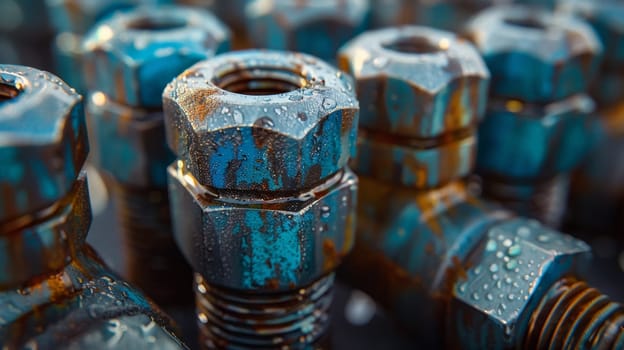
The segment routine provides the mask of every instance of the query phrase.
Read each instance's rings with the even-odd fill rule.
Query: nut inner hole
[[[175,29],[183,27],[187,24],[183,19],[165,18],[154,18],[144,17],[132,21],[128,24],[128,28],[136,30],[155,31],[163,31]]]
[[[537,19],[533,18],[506,18],[505,21],[507,24],[518,27],[539,30],[545,30],[546,26],[542,22]]]
[[[401,38],[391,42],[381,45],[385,48],[394,51],[411,54],[420,54],[433,53],[438,52],[443,50],[443,48],[430,42],[430,41],[424,38],[420,37],[409,37],[405,38]]]
[[[283,68],[265,67],[254,67],[252,68],[242,68],[224,73],[214,79],[214,83],[219,87],[227,91],[234,93],[248,95],[275,95],[289,92],[297,90],[306,86],[306,79],[300,72]]]
[[[14,86],[6,83],[0,83],[0,103],[10,100],[17,97],[21,92],[21,90]]]

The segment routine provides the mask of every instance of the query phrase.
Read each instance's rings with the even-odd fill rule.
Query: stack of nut
[[[518,6],[505,6],[484,10],[467,25],[466,34],[479,49],[491,73],[490,100],[485,118],[479,129],[479,145],[477,172],[482,176],[484,196],[495,200],[523,215],[536,218],[554,227],[560,224],[567,197],[569,174],[583,160],[588,148],[588,138],[593,102],[585,93],[594,78],[599,66],[602,48],[592,29],[583,22],[567,16],[555,15],[547,10]]]

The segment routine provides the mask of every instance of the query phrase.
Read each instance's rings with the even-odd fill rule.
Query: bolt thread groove
[[[177,248],[172,234],[168,195],[166,189],[136,189],[116,185],[115,192],[117,207],[117,214],[120,221],[122,236],[126,259],[125,271],[128,279],[147,293],[157,302],[164,305],[181,304],[192,304],[193,296],[191,289],[192,271]]]
[[[624,306],[611,301],[604,295],[584,282],[569,278],[564,278],[555,283],[540,302],[530,319],[524,349],[624,349]]]
[[[195,284],[198,321],[201,346],[207,349],[284,349],[316,349],[324,346],[330,319],[329,310],[333,295],[334,274],[327,275],[307,287],[287,292],[258,294],[221,288],[207,284],[200,275],[196,273]]]
[[[550,227],[557,228],[561,225],[563,218],[564,210],[567,202],[569,186],[569,177],[566,175],[561,175],[551,180],[535,184],[515,184],[488,178],[483,179],[482,192],[484,197],[498,202],[507,208],[522,215],[536,219]]]

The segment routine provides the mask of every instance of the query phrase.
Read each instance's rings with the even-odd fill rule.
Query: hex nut
[[[83,43],[85,76],[88,88],[102,92],[117,102],[136,107],[160,107],[162,103],[162,90],[171,79],[193,64],[225,50],[229,47],[229,31],[213,14],[203,10],[176,6],[146,6],[123,12],[119,12],[102,22],[86,36]]]
[[[281,0],[253,0],[248,2],[245,13],[248,30],[251,40],[257,47],[308,53],[329,61],[335,59],[335,54],[343,43],[366,29],[368,25],[369,7],[368,2],[364,0],[335,0],[313,1]]]
[[[87,112],[89,133],[94,150],[91,158],[96,166],[110,175],[118,183],[137,188],[167,188],[167,166],[176,159],[164,141],[165,129],[163,111],[133,108],[114,102],[101,92],[94,92],[87,100]]]
[[[314,57],[302,54],[262,50],[250,50],[224,54],[197,64],[189,69],[168,85],[163,94],[168,143],[189,172],[203,185],[219,189],[242,191],[300,191],[317,185],[343,168],[355,152],[358,117],[358,104],[350,77]]]
[[[149,5],[168,4],[172,2],[171,0],[45,0],[50,18],[57,33],[64,32],[68,32],[80,35],[84,34],[99,21],[109,16],[117,10],[126,9],[134,7],[142,4]]]
[[[571,171],[580,164],[590,147],[590,140],[587,136],[587,131],[591,126],[594,103],[587,95],[576,95],[561,101],[545,105],[524,104],[518,101],[503,101],[492,99],[485,119],[480,126],[477,165],[478,172],[484,175],[492,175],[523,180],[549,179],[558,174]]]
[[[81,172],[75,182],[71,192],[47,209],[48,215],[40,223],[23,228],[23,223],[4,224],[0,240],[0,257],[7,257],[11,260],[0,267],[0,290],[17,287],[22,285],[34,276],[39,276],[50,272],[57,271],[69,263],[83,247],[91,221],[91,210],[86,176],[86,172]]]
[[[450,308],[452,319],[448,324],[450,333],[449,337],[472,349],[495,348],[519,348],[522,344],[529,318],[536,305],[554,282],[570,274],[582,273],[591,256],[590,247],[581,241],[549,229],[535,221],[520,218],[507,221],[490,228],[485,239],[468,264],[471,268],[467,271],[465,279],[458,281],[455,286]]]
[[[358,154],[352,166],[357,172],[359,176],[371,177],[381,181],[419,189],[432,189],[439,186],[464,177],[473,172],[476,161],[477,139],[474,134],[433,147],[429,147],[425,144],[412,143],[402,144],[390,141],[383,138],[378,138],[361,131],[358,140]]]
[[[65,196],[71,189],[86,159],[88,152],[88,144],[81,96],[59,79],[51,74],[27,67],[10,65],[0,65],[0,128],[3,141],[0,147],[0,159],[3,169],[0,173],[0,187],[2,191],[2,200],[0,200],[0,223],[44,209]]]
[[[339,52],[339,67],[355,77],[359,99],[363,102],[360,125],[363,129],[400,136],[419,138],[432,138],[463,129],[474,127],[485,110],[489,73],[477,51],[468,43],[450,33],[423,27],[408,26],[367,32],[347,43]]]
[[[325,184],[299,197],[285,198],[271,202],[260,199],[244,198],[236,200],[221,199],[209,193],[207,189],[198,184],[190,174],[184,172],[184,165],[179,161],[168,168],[170,183],[170,196],[174,233],[179,247],[195,271],[202,275],[208,283],[230,288],[259,291],[291,290],[295,286],[307,285],[335,269],[352,247],[355,233],[355,212],[357,177],[347,168]]]
[[[602,46],[590,26],[579,20],[570,16],[556,15],[542,8],[517,6],[501,6],[483,10],[466,25],[465,35],[473,41],[481,53],[491,73],[492,78],[490,91],[496,97],[518,99],[525,102],[544,103],[555,101],[586,91],[597,73],[602,55]]]

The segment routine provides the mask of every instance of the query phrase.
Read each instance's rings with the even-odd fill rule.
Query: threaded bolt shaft
[[[624,306],[610,301],[608,297],[581,281],[571,278],[563,278],[555,283],[545,295],[532,315],[530,320],[526,338],[525,349],[577,349],[581,348],[600,349],[624,349]]]
[[[268,294],[258,294],[231,290],[209,285],[200,275],[195,274],[195,285],[198,321],[200,336],[200,343],[204,348],[255,349],[276,349],[280,348],[297,349],[310,349],[327,348],[329,321],[329,310],[333,296],[334,273],[322,278],[308,286],[294,291]]]
[[[190,268],[181,254],[176,248],[171,229],[168,194],[166,189],[137,189],[116,184],[114,190],[117,206],[117,212],[122,232],[122,240],[125,248],[126,262],[125,268],[128,279],[150,295],[156,301],[163,304],[177,304],[189,302],[192,298],[191,285],[192,273]],[[188,288],[183,287],[188,283]]]

